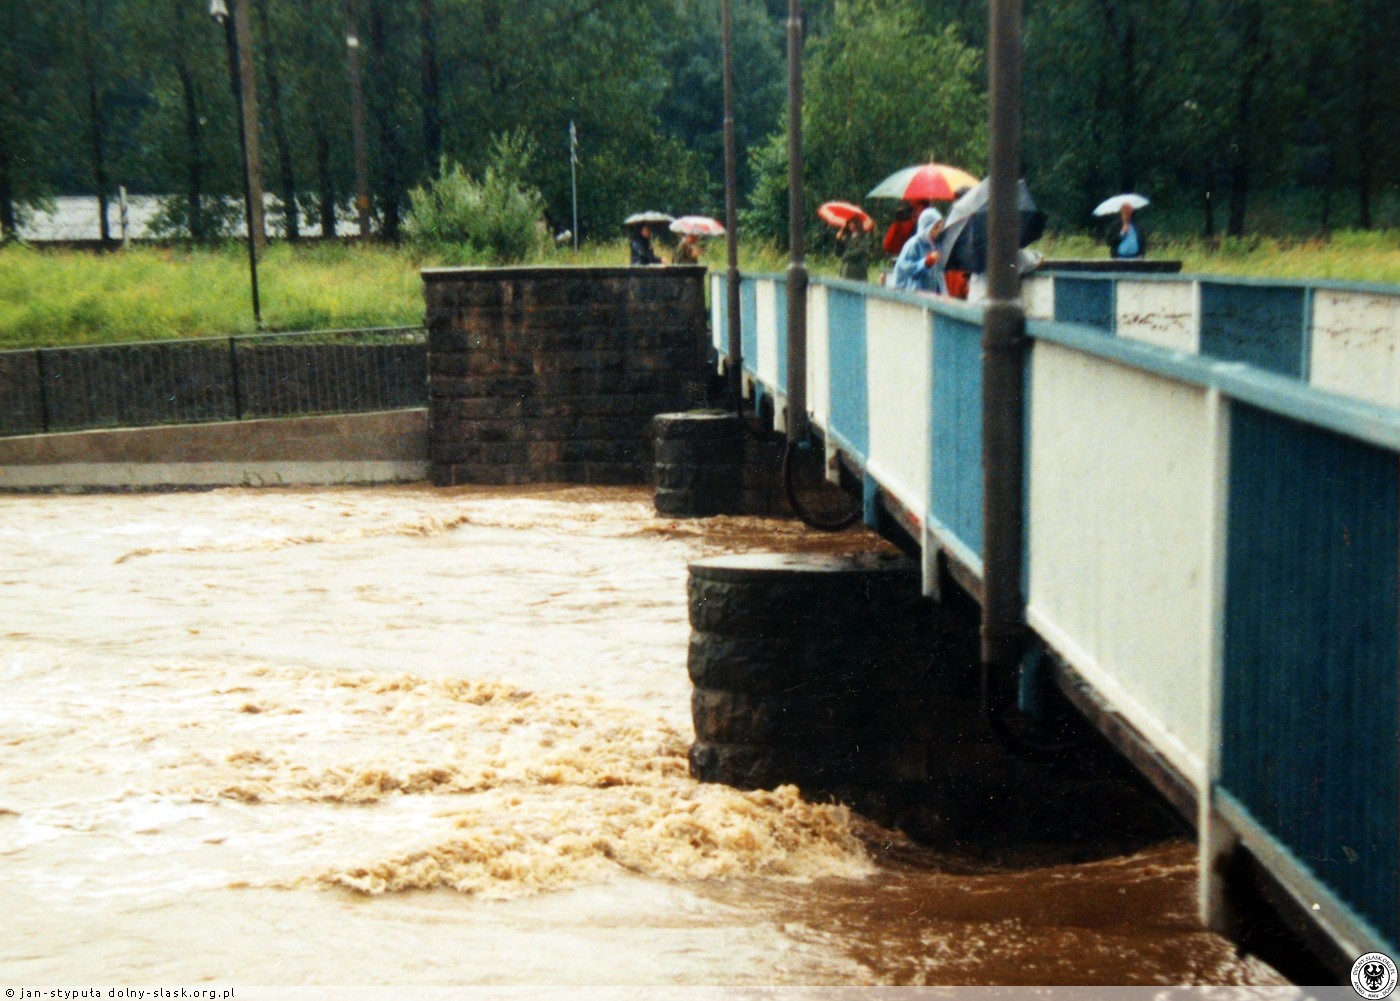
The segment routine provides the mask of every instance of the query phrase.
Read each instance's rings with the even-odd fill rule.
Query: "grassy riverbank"
[[[0,349],[219,335],[253,331],[245,250],[240,243],[209,249],[136,248],[106,255],[68,251],[41,251],[15,246],[0,248]],[[445,258],[425,259],[402,249],[340,245],[278,245],[271,247],[258,266],[263,316],[268,330],[300,330],[421,323],[423,307],[419,267],[458,263]],[[1183,260],[1185,272],[1378,282],[1400,285],[1400,230],[1375,233],[1338,233],[1330,241],[1288,242],[1265,239],[1207,244],[1202,241],[1154,242],[1152,257]],[[618,265],[627,262],[626,244],[618,241],[553,252],[532,264]],[[1087,237],[1047,238],[1037,246],[1048,258],[1103,257],[1103,248]],[[745,271],[780,272],[787,266],[784,254],[769,246],[744,246],[740,262]],[[817,245],[807,260],[814,274],[834,274],[835,262]],[[712,267],[725,266],[724,243],[711,244],[706,262]]]

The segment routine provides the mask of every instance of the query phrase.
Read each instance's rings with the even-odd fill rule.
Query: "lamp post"
[[[234,19],[225,0],[210,0],[209,16],[224,29],[228,54],[231,86],[235,97],[241,160],[252,304],[256,329],[262,329],[257,271],[257,258],[253,199],[244,111],[244,96],[240,69],[239,48]]]
[[[354,155],[357,217],[359,229],[359,240],[367,245],[371,238],[371,204],[365,134],[363,90],[360,63],[360,40],[358,35],[355,0],[346,0],[344,7],[346,23],[346,46],[350,91],[352,136]]]

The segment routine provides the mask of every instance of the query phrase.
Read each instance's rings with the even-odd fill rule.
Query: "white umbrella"
[[[644,211],[632,214],[624,220],[624,226],[648,224],[670,224],[674,219],[671,215],[656,211]]]
[[[671,231],[679,234],[703,236],[717,236],[725,234],[725,228],[715,219],[708,217],[691,215],[681,217],[673,221],[669,227]]]
[[[1128,205],[1135,210],[1145,207],[1151,202],[1146,197],[1132,193],[1125,193],[1108,198],[1097,206],[1093,211],[1094,216],[1107,216],[1119,213],[1123,205]]]

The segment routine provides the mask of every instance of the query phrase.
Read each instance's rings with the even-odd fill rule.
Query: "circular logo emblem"
[[[1359,995],[1372,1001],[1381,1001],[1386,998],[1395,990],[1397,983],[1397,966],[1385,953],[1373,952],[1360,956],[1353,965],[1351,973],[1351,984]]]

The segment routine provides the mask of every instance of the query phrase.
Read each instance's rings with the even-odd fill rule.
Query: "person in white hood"
[[[915,233],[905,244],[896,262],[894,270],[894,287],[914,291],[944,294],[943,270],[939,263],[939,254],[934,245],[942,226],[942,215],[932,207],[925,209],[919,216]]]

